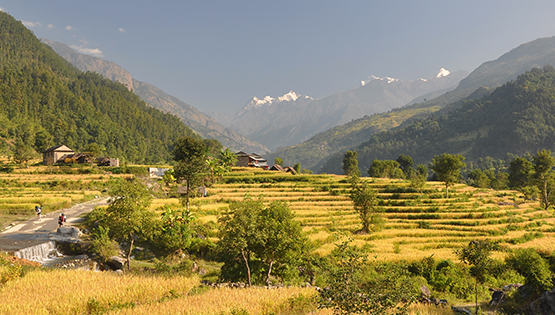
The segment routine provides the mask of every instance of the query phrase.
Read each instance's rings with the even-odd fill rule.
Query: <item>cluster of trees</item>
[[[77,151],[82,151],[91,142],[105,147],[107,154],[128,162],[151,164],[171,161],[172,157],[173,144],[180,136],[198,137],[175,116],[163,113],[147,105],[123,85],[106,79],[95,73],[81,73],[46,45],[42,44],[33,34],[18,21],[4,12],[0,12],[0,153],[8,153],[13,149],[15,159],[25,164],[24,160],[17,158],[19,152],[41,152],[53,145],[64,144]]]
[[[518,157],[513,155],[508,168],[502,160],[495,160],[490,157],[478,159],[478,163],[468,165],[464,162],[465,157],[459,154],[443,154],[434,156],[429,166],[433,173],[430,179],[444,182],[446,195],[448,196],[449,187],[457,183],[466,183],[477,188],[489,188],[498,190],[505,189],[516,189],[522,192],[529,198],[539,198],[543,207],[546,209],[551,205],[555,204],[555,170],[555,159],[549,150],[542,149],[537,151],[535,156],[527,154],[523,157]],[[367,172],[369,177],[406,179],[411,181],[411,187],[421,189],[428,178],[428,167],[420,163],[414,170],[412,157],[402,154],[395,160],[373,160],[371,165]],[[343,169],[345,174],[351,176],[360,176],[356,151],[347,151],[344,156]]]

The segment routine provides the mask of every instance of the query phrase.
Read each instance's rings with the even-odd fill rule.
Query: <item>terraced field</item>
[[[224,178],[227,183],[215,185],[208,190],[208,197],[194,199],[197,215],[201,221],[216,221],[219,214],[226,209],[229,202],[241,200],[246,197],[262,198],[264,202],[279,200],[288,202],[310,239],[315,243],[317,253],[327,254],[332,250],[336,241],[344,237],[352,237],[356,245],[365,247],[378,260],[412,260],[430,256],[454,259],[453,249],[477,239],[497,240],[505,247],[536,247],[551,251],[555,250],[553,243],[555,232],[555,220],[552,214],[540,208],[538,202],[525,201],[520,193],[513,191],[478,190],[462,184],[450,188],[449,198],[445,198],[444,187],[441,182],[428,182],[422,195],[409,187],[408,181],[365,178],[378,193],[385,223],[381,230],[368,235],[356,233],[360,228],[359,217],[353,209],[348,194],[350,187],[344,176],[326,175],[289,175],[267,171],[256,171],[240,168]],[[164,204],[163,199],[156,204]]]

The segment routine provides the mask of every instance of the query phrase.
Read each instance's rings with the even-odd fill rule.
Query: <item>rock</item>
[[[459,307],[455,307],[453,305],[451,308],[455,313],[467,315],[472,315],[472,313],[467,309]]]
[[[514,283],[512,284],[507,285],[502,288],[502,291],[507,292],[517,290],[524,285],[518,283]]]
[[[66,237],[78,238],[79,237],[83,234],[81,232],[78,228],[71,226],[62,226],[57,229],[56,234]]]
[[[123,269],[124,265],[125,265],[126,261],[125,259],[117,256],[112,256],[106,261],[106,265],[110,267],[109,268],[114,270]]]
[[[420,287],[421,295],[427,298],[429,298],[431,296],[431,292],[430,292],[429,288],[426,287],[428,286],[423,285]]]
[[[85,254],[83,254],[75,256],[75,259],[80,259],[85,260],[89,259],[89,256]]]
[[[502,301],[505,295],[505,293],[506,292],[497,290],[492,293],[492,297],[489,303],[490,306],[494,306],[499,305]]]
[[[543,292],[539,298],[531,303],[530,306],[531,314],[538,315],[555,315],[555,287],[550,291]]]

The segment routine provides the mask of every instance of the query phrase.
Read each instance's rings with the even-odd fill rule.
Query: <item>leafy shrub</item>
[[[91,251],[97,254],[103,262],[106,262],[110,257],[115,256],[119,253],[119,247],[117,242],[110,239],[109,234],[109,228],[105,228],[101,226],[94,230],[92,236],[93,236],[93,240],[91,244]]]
[[[525,277],[525,284],[530,287],[531,287],[534,293],[538,294],[544,291],[550,290],[553,286],[553,275],[546,260],[541,257],[536,250],[529,248],[525,249],[519,249],[510,254],[506,260],[507,265]]]

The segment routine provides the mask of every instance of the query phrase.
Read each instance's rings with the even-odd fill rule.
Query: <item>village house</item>
[[[248,154],[242,151],[240,151],[234,154],[238,157],[237,158],[236,166],[241,167],[255,167],[259,168],[268,169],[268,167],[267,160],[262,157],[259,155],[254,153],[250,154]]]
[[[43,164],[47,165],[51,165],[57,163],[61,160],[63,156],[68,155],[75,154],[75,151],[64,145],[60,145],[58,146],[52,147],[48,149],[43,152]]]
[[[79,164],[90,163],[94,163],[100,166],[119,166],[119,159],[115,158],[103,157],[96,158],[95,160],[83,153],[77,153],[68,147],[64,145],[59,145],[48,149],[43,152],[43,165],[50,165],[58,163],[75,163]]]

